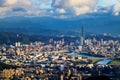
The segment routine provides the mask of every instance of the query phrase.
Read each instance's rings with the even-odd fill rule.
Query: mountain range
[[[81,32],[81,27],[84,26],[85,28],[85,32],[88,33],[93,33],[98,34],[105,33],[116,34],[120,34],[120,16],[115,16],[108,14],[105,15],[101,14],[97,15],[99,14],[93,14],[89,15],[85,15],[77,17],[69,18],[61,18],[45,17],[24,17],[20,16],[18,17],[16,16],[12,17],[0,18],[0,32],[11,32],[22,33],[29,34],[46,35],[50,35],[59,34],[63,35],[67,34],[71,35],[74,34],[76,35]]]

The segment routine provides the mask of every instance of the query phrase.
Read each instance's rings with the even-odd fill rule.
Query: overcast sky
[[[118,16],[120,12],[120,0],[0,0],[0,17],[5,18],[3,17],[14,16],[26,16],[31,17],[36,16],[34,17],[41,16],[47,16],[60,17],[64,18],[68,17],[77,16],[88,14],[97,13],[101,13],[103,14],[110,13],[111,15]]]

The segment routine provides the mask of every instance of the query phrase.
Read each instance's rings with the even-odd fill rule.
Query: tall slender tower
[[[84,45],[85,34],[84,27],[82,24],[81,32],[80,43],[82,45]]]
[[[80,35],[84,38],[82,39],[85,39],[85,30],[84,32],[85,28],[84,30],[84,25],[82,25],[82,29],[81,30],[82,34]]]

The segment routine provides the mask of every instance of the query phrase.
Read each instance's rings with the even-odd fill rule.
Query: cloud
[[[70,14],[76,16],[83,14],[90,13],[90,12],[94,12],[94,9],[96,8],[94,8],[96,5],[98,1],[99,0],[52,0],[52,7],[56,9],[60,9],[61,10],[62,8],[62,11],[59,12],[61,12]],[[67,9],[66,11],[64,10]]]
[[[13,8],[12,11],[15,12],[26,12],[26,10],[25,9],[20,7],[15,7],[17,8]]]
[[[113,8],[113,13],[116,17],[117,16],[120,14],[120,3],[118,3],[114,5]]]
[[[76,7],[72,10],[74,10],[74,14],[77,15],[85,14],[89,12],[90,10],[90,8],[86,6],[81,6],[83,7]]]
[[[0,0],[0,5],[1,7],[5,7],[13,5],[18,1],[16,0]]]
[[[61,14],[65,14],[66,12],[66,10],[64,9],[57,9],[57,13]]]
[[[52,1],[52,5],[53,7],[62,8],[67,8],[81,6],[91,6],[91,7],[96,5],[98,0],[54,0]]]
[[[29,0],[0,0],[0,17],[9,16],[16,16],[14,15],[19,16],[19,15],[22,16],[27,15],[29,11],[33,9],[34,7],[33,8],[34,3]]]
[[[83,15],[87,14],[88,15],[90,13],[102,13],[102,14],[111,12],[111,10],[114,15],[119,15],[120,11],[120,3],[117,2],[117,1],[112,5],[112,3],[114,1],[109,2],[109,0],[105,1],[105,0],[100,1],[102,0],[0,0],[0,17],[15,16],[47,16],[58,17],[65,18],[70,17]],[[102,5],[104,4],[102,3],[106,2],[106,4],[111,4],[111,5],[107,6],[108,7]]]

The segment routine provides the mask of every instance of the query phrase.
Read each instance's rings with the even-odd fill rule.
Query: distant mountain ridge
[[[85,27],[85,31],[87,32],[100,34],[98,33],[107,33],[116,34],[120,34],[120,16],[104,15],[100,14],[102,15],[95,15],[95,14],[91,17],[83,17],[83,16],[81,17],[64,19],[53,18],[49,17],[15,17],[1,18],[0,21],[0,31],[3,32],[17,32],[29,34],[47,34],[45,35],[52,34],[50,35],[54,34],[72,32],[76,32],[74,33],[78,32],[79,33],[81,31],[82,23]]]

